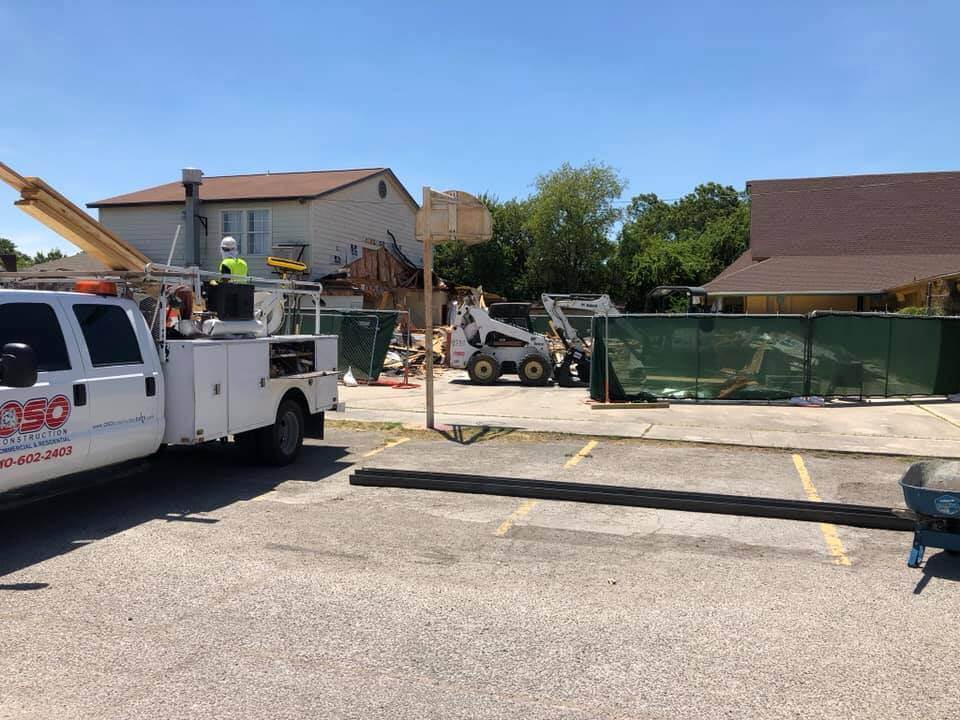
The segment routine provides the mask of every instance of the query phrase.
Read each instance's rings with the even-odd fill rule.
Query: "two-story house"
[[[236,239],[253,275],[269,276],[265,258],[270,255],[299,255],[310,268],[309,278],[318,278],[339,269],[362,255],[362,249],[394,244],[412,261],[422,263],[422,253],[413,236],[417,203],[389,168],[375,168],[202,177],[197,193],[195,217],[196,242],[182,235],[172,253],[174,265],[199,265],[206,270],[218,268],[220,238],[229,235]],[[185,224],[185,184],[172,182],[88,203],[88,207],[98,209],[100,222],[156,262],[167,263],[178,224]]]

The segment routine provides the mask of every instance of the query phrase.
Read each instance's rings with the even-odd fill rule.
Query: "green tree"
[[[621,210],[614,205],[627,184],[610,166],[592,162],[577,168],[565,162],[559,169],[539,176],[535,182],[536,192],[529,200],[529,216],[524,225],[530,239],[530,247],[526,260],[527,290],[535,296],[544,291],[559,292],[585,292],[606,290],[610,278],[607,263],[615,251],[610,236],[614,226],[621,216]]]
[[[38,264],[50,261],[61,259],[65,257],[64,253],[58,249],[55,248],[47,252],[39,251],[33,256],[32,260],[34,264]]]
[[[15,243],[11,240],[7,238],[0,238],[0,255],[14,255],[17,260],[17,267],[22,268],[33,264],[33,259],[29,256],[18,249]]]
[[[663,201],[654,194],[638,195],[631,200],[619,236],[616,256],[610,264],[617,279],[615,293],[631,309],[642,309],[646,293],[657,285],[700,285],[710,280],[740,255],[747,247],[749,234],[749,205],[747,197],[730,186],[709,183],[696,186],[695,190],[674,203]]]
[[[64,254],[58,249],[54,249],[48,252],[38,251],[33,257],[21,251],[12,240],[0,237],[0,255],[14,255],[17,260],[17,267],[20,269],[51,260],[63,258]]]
[[[529,206],[527,201],[512,199],[501,203],[495,196],[484,194],[479,197],[492,213],[492,240],[481,245],[467,246],[455,243],[442,244],[435,248],[434,268],[437,274],[447,280],[459,285],[481,286],[485,289],[509,298],[526,297],[524,270],[529,246],[529,239],[524,226],[529,214]]]

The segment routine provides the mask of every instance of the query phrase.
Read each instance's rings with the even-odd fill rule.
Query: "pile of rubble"
[[[425,363],[427,351],[426,337],[423,332],[404,332],[400,329],[394,335],[394,341],[391,345],[384,364],[384,373],[403,375],[405,367],[409,377],[419,377],[425,376]],[[448,326],[434,327],[432,347],[434,368],[435,375],[443,372],[448,364],[448,344],[452,328]]]

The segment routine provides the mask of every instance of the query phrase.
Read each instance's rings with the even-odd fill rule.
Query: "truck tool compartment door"
[[[77,333],[84,363],[84,375],[81,381],[89,408],[91,425],[90,464],[95,467],[146,456],[154,452],[159,445],[162,432],[162,412],[160,380],[155,374],[154,362],[155,352],[148,338],[140,338],[135,330],[133,310],[120,302],[92,299],[67,302]]]
[[[68,324],[65,333],[63,310],[56,302],[27,300],[28,295],[21,295],[14,301],[0,301],[0,346],[14,342],[25,343],[34,349],[38,366],[38,380],[31,388],[12,388],[0,385],[0,492],[55,478],[85,469],[90,439],[88,407],[74,403],[73,388],[76,378],[82,376],[82,362]]]
[[[229,432],[235,433],[272,424],[276,410],[267,389],[267,381],[269,373],[269,344],[265,341],[238,341],[227,344]]]

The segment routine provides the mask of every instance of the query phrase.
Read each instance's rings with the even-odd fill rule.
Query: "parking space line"
[[[846,566],[850,566],[851,562],[839,537],[836,526],[830,523],[820,523],[820,529],[825,541],[828,553],[833,559],[834,564]],[[802,458],[799,454],[793,454],[792,459],[799,476],[808,500],[815,502],[823,502],[813,482]]]
[[[908,403],[917,409],[922,411],[957,428],[960,428],[960,424],[946,416],[939,413],[923,405],[921,405],[907,398]]]
[[[410,437],[402,437],[397,439],[388,441],[383,445],[368,452],[363,455],[364,458],[371,457],[391,448],[410,440]]]
[[[534,500],[524,500],[511,515],[502,522],[495,531],[495,535],[499,537],[504,537],[512,527],[516,521],[521,519],[528,515],[533,508],[538,502]]]
[[[494,534],[499,537],[505,537],[515,523],[530,514],[530,513],[537,504],[537,500],[525,500],[519,504],[516,510],[499,525]],[[569,468],[574,466],[590,453],[600,443],[595,440],[591,440],[565,463],[564,468]]]
[[[573,467],[590,454],[590,452],[600,443],[595,440],[591,440],[565,463],[564,468],[569,468]]]

